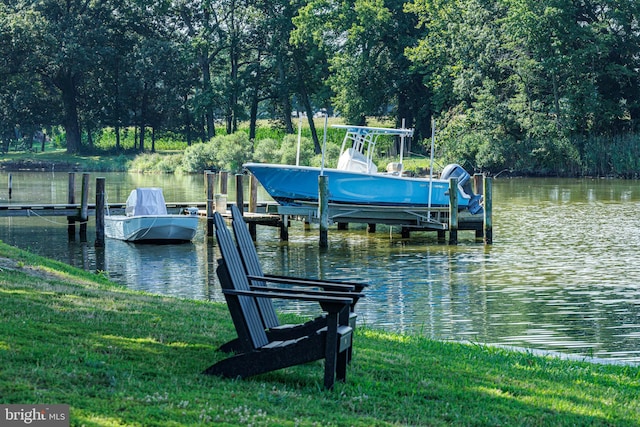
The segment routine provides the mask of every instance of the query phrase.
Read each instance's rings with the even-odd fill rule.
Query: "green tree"
[[[228,8],[224,7],[224,3],[209,0],[197,1],[187,1],[181,0],[174,3],[177,25],[185,31],[186,36],[184,43],[192,51],[199,70],[200,84],[194,85],[192,94],[186,94],[187,99],[191,96],[195,115],[203,115],[206,128],[203,140],[208,140],[216,135],[215,126],[216,113],[220,111],[222,104],[219,100],[222,96],[223,89],[215,85],[216,80],[213,76],[219,74],[220,70],[214,65],[220,61],[221,52],[226,48],[225,32],[222,28]]]
[[[58,123],[60,119],[58,112],[62,109],[55,92],[41,80],[37,79],[29,61],[33,47],[33,39],[30,32],[35,31],[38,17],[34,13],[14,14],[4,3],[0,8],[0,58],[0,82],[0,131],[1,151],[8,151],[10,142],[17,139],[16,132],[21,133],[30,145],[34,132]]]
[[[403,1],[363,0],[347,0],[343,1],[313,0],[303,7],[294,21],[297,27],[292,37],[299,44],[311,40],[326,55],[330,72],[326,80],[333,91],[333,104],[340,114],[350,123],[363,125],[368,116],[395,116],[397,125],[401,124],[406,118],[408,127],[420,122],[420,133],[428,128],[430,108],[425,107],[427,92],[423,83],[421,70],[412,68],[404,53],[405,48],[416,42],[420,33],[416,28],[417,19],[403,11]]]
[[[23,25],[14,32],[14,36],[30,47],[22,60],[26,61],[35,77],[40,78],[44,85],[55,87],[59,93],[63,108],[63,117],[62,122],[65,129],[68,153],[77,153],[81,146],[79,115],[79,92],[88,71],[100,62],[100,53],[105,45],[105,36],[103,29],[109,27],[112,17],[112,12],[116,4],[109,2],[97,2],[91,3],[71,0],[64,2],[53,0],[47,0],[40,2],[16,2],[9,13],[13,22],[19,22],[18,16],[26,13],[33,19],[28,22],[22,21]]]
[[[629,98],[638,92],[638,2],[597,1],[585,3],[566,0],[512,0],[501,2],[470,0],[447,2],[436,0],[417,0],[407,5],[406,10],[415,13],[425,30],[425,37],[407,53],[416,66],[423,69],[432,92],[434,109],[440,112],[444,129],[441,138],[452,152],[461,139],[467,149],[469,165],[479,168],[511,167],[529,171],[550,170],[575,170],[579,148],[568,142],[582,135],[612,133],[633,129],[632,117],[637,111],[637,100]]]
[[[507,148],[514,144],[502,142],[517,140],[519,136],[511,135],[513,116],[508,107],[514,89],[504,80],[507,74],[501,64],[506,55],[501,43],[501,29],[498,23],[504,16],[504,9],[495,2],[472,0],[453,2],[444,2],[437,0],[418,0],[406,6],[406,10],[417,15],[421,27],[425,28],[425,35],[414,47],[407,49],[408,56],[425,77],[425,81],[432,95],[431,104],[434,111],[440,114],[438,139],[448,158],[462,163],[468,169],[500,167],[505,158],[510,158],[512,154]],[[499,148],[500,152],[487,157],[487,146],[493,151]]]

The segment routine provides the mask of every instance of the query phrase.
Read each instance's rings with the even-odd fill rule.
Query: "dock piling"
[[[228,192],[228,172],[224,171],[220,171],[218,175],[219,192],[215,196],[215,211],[225,214],[227,210]]]
[[[68,203],[71,205],[75,204],[75,172],[69,172],[68,179]],[[75,238],[75,224],[76,218],[69,216],[67,218],[68,228],[67,226],[68,235],[68,239],[72,242]]]
[[[280,240],[283,241],[288,241],[289,239],[289,229],[288,231],[289,223],[289,216],[287,215],[282,215],[281,219],[280,230]]]
[[[213,220],[214,204],[215,175],[215,173],[211,171],[205,171],[206,189],[206,195],[207,199],[206,206],[206,236],[211,237],[214,235],[214,224]]]
[[[83,173],[82,180],[81,204],[80,215],[80,228],[79,232],[81,241],[86,241],[87,237],[88,210],[89,187],[89,183],[90,173]]]
[[[457,244],[458,236],[458,178],[449,178],[449,195],[450,199],[449,210],[449,244],[453,245]]]
[[[488,245],[492,244],[492,178],[485,176],[483,188],[484,200],[484,243]]]
[[[484,174],[477,173],[473,175],[474,188],[473,189],[475,193],[476,194],[481,195],[483,194],[483,190]]]
[[[96,203],[95,210],[96,232],[96,238],[94,246],[97,247],[105,247],[105,232],[104,228],[105,222],[105,177],[100,177],[96,179]]]
[[[240,212],[244,214],[244,206],[243,175],[241,174],[237,174],[235,175],[236,187],[236,204]]]
[[[406,227],[401,227],[401,238],[406,239],[410,238],[410,228]]]
[[[219,175],[219,193],[225,195],[227,195],[228,187],[228,172],[224,171],[220,171],[218,177]]]
[[[319,233],[320,233],[319,240],[319,244],[320,248],[328,248],[328,234],[329,214],[328,201],[329,189],[328,176],[324,175],[320,175],[318,178],[319,209],[319,218],[320,222]]]
[[[249,185],[250,189],[248,207],[248,212],[254,213],[257,212],[257,202],[258,182],[253,175],[249,175]],[[250,222],[248,228],[254,242],[257,238],[257,228],[255,223]]]
[[[258,181],[253,175],[249,175],[249,185],[250,189],[248,207],[248,211],[253,213],[257,212],[258,198]]]

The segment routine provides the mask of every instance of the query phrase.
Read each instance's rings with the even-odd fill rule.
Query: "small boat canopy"
[[[167,215],[166,203],[161,188],[137,188],[131,192],[126,202],[126,207],[125,211],[127,216],[154,215]]]

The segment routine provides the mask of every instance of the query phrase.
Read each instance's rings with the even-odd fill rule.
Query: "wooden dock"
[[[82,204],[26,204],[22,205],[16,204],[0,204],[0,217],[21,217],[44,216],[54,216],[79,217],[82,209]],[[186,202],[182,203],[167,203],[167,211],[179,212],[189,207],[194,207],[203,208],[206,204],[193,202]],[[106,207],[111,213],[118,214],[123,214],[125,209],[125,203],[109,203]],[[95,216],[96,204],[86,204],[87,216]]]
[[[22,205],[13,204],[9,205],[0,205],[0,217],[22,217],[45,216],[55,216],[76,217],[80,217],[81,208],[81,204],[28,204]],[[88,210],[87,213],[91,216],[95,215],[95,204],[91,205],[87,205]],[[112,209],[119,209],[124,210],[124,206],[121,204],[114,204]]]
[[[320,224],[322,230],[322,219],[328,223],[337,225],[338,229],[346,229],[349,223],[363,223],[368,225],[370,232],[374,232],[377,224],[399,227],[403,238],[408,238],[411,231],[434,231],[438,233],[438,241],[445,242],[445,233],[449,233],[449,244],[457,244],[457,232],[462,229],[475,231],[477,240],[482,238],[486,244],[492,244],[491,213],[491,180],[480,176],[474,176],[476,191],[485,194],[484,213],[473,215],[466,211],[457,211],[457,200],[451,200],[451,206],[446,208],[426,207],[371,206],[327,203],[321,213],[318,204],[302,204],[295,206],[286,206],[273,202],[257,202],[257,181],[251,176],[248,203],[244,203],[242,175],[236,175],[236,203],[241,209],[254,239],[257,225],[279,227],[281,240],[288,240],[288,228],[291,220],[298,220],[310,224]],[[83,174],[81,203],[75,203],[75,173],[69,173],[69,204],[0,204],[0,217],[40,217],[49,216],[66,217],[68,222],[68,232],[70,240],[75,233],[75,224],[80,223],[80,237],[86,239],[86,226],[89,216],[96,216],[96,246],[104,245],[104,216],[106,211],[112,214],[123,214],[126,203],[105,203],[104,190],[104,178],[96,178],[96,204],[88,204],[88,173]],[[217,173],[205,172],[206,202],[189,202],[167,203],[167,210],[172,213],[182,213],[188,208],[198,207],[198,214],[207,221],[206,236],[213,236],[213,212],[217,211],[226,217],[230,217],[227,205],[226,185],[228,177],[223,171],[217,178],[219,186],[215,186]],[[451,188],[456,188],[458,182],[452,177]],[[457,191],[451,191],[451,195],[457,195]],[[222,193],[216,195],[216,188]]]

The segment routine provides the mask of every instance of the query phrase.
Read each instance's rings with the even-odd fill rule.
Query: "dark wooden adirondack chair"
[[[236,246],[220,214],[214,213],[217,240],[222,255],[217,272],[234,325],[238,334],[238,345],[240,352],[207,368],[203,373],[231,378],[243,378],[316,360],[325,359],[324,386],[329,389],[333,387],[335,380],[344,381],[346,377],[346,369],[352,341],[352,328],[340,322],[341,314],[348,313],[353,298],[329,296],[322,292],[307,291],[303,293],[265,287],[260,291],[252,290],[250,286]],[[326,326],[288,340],[270,340],[267,336],[256,303],[257,297],[293,299],[318,302],[327,313]]]
[[[353,330],[355,326],[357,317],[354,312],[354,305],[362,295],[361,292],[366,285],[361,283],[356,283],[326,280],[317,280],[286,276],[281,276],[264,274],[254,245],[246,224],[238,207],[232,204],[231,208],[232,216],[232,225],[242,261],[251,284],[257,288],[269,284],[289,285],[298,287],[319,288],[332,293],[332,295],[341,296],[343,292],[348,292],[348,296],[352,298],[354,302],[351,306],[348,321]],[[321,316],[302,324],[292,325],[281,325],[278,318],[271,299],[257,297],[256,302],[265,328],[270,339],[286,340],[301,334],[307,334],[325,326],[327,321],[326,316]],[[233,340],[220,347],[220,351],[235,351],[238,347],[238,340]]]

